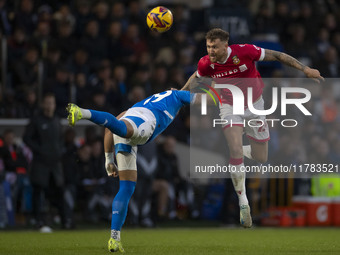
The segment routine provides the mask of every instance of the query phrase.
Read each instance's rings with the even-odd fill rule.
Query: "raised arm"
[[[186,83],[181,90],[188,90],[193,89],[199,85],[202,84],[211,85],[213,83],[212,78],[206,76],[202,76],[198,77],[197,75],[197,71],[195,71],[190,77],[187,81]]]
[[[278,61],[286,65],[297,69],[305,73],[306,76],[313,79],[319,83],[320,83],[320,80],[324,81],[324,79],[320,74],[320,72],[316,69],[311,68],[303,64],[299,61],[293,57],[285,53],[272,50],[265,49],[265,56],[263,60],[264,61]]]
[[[181,90],[190,90],[190,88],[191,88],[196,85],[194,84],[197,83],[198,77],[196,75],[196,70],[190,77],[187,81],[186,83]]]

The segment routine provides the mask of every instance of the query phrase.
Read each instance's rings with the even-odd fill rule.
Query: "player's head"
[[[224,61],[227,55],[228,42],[229,38],[229,33],[219,28],[214,28],[207,32],[206,37],[205,36],[206,40],[207,51],[211,62],[220,62]]]

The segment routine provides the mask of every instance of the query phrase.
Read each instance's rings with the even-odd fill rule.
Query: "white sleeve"
[[[263,60],[265,56],[265,49],[261,48],[259,49],[261,49],[261,53],[260,57],[258,61],[263,61]]]

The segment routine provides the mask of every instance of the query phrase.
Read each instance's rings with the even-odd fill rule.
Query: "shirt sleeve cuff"
[[[261,53],[260,57],[258,61],[263,61],[263,60],[265,56],[265,49],[261,48]]]

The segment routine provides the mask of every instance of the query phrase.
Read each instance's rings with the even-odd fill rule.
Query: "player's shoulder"
[[[199,61],[198,64],[202,66],[209,66],[211,63],[209,57],[209,55],[207,55],[203,56]]]
[[[211,74],[212,70],[211,71],[212,65],[212,64],[210,60],[208,55],[206,55],[199,60],[197,68],[198,74],[200,76],[209,76]]]
[[[241,51],[257,50],[257,51],[261,50],[261,48],[253,44],[235,44],[228,46],[234,51],[238,51],[243,52]]]

